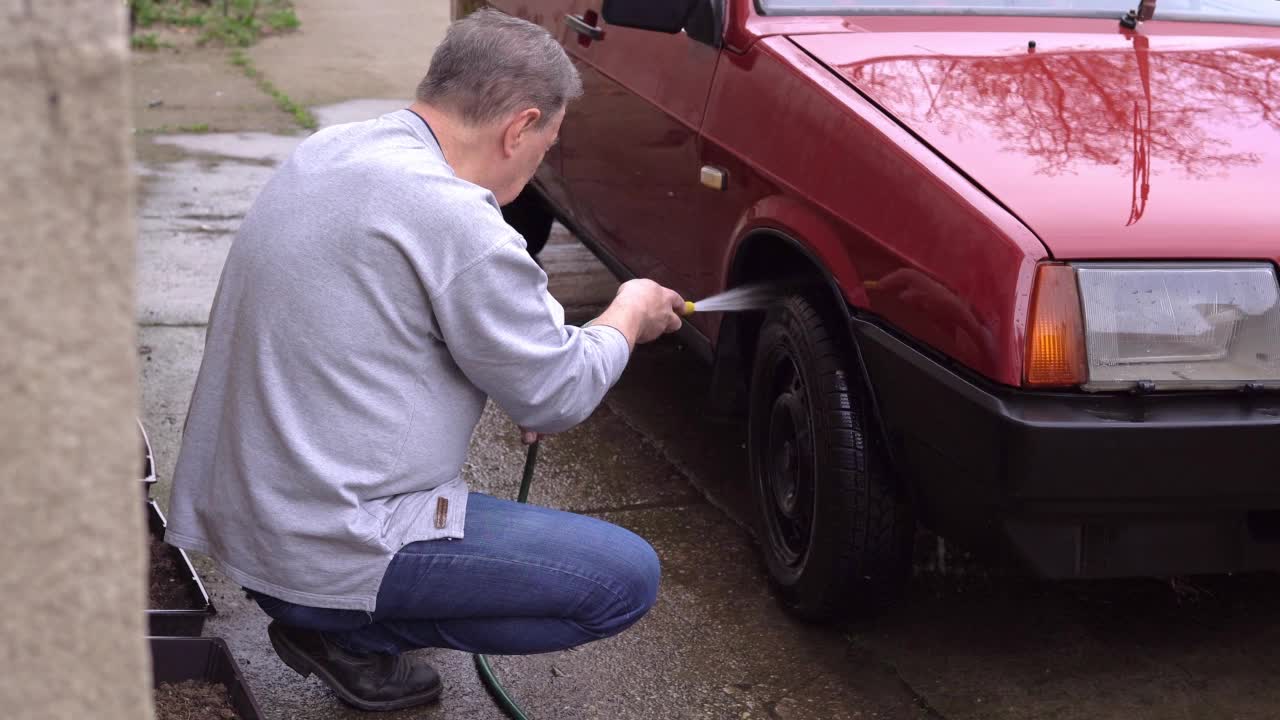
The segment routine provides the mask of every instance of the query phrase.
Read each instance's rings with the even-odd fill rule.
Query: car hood
[[[1101,34],[1035,34],[1033,48],[1027,33],[859,32],[797,36],[790,39],[842,77],[938,151],[1019,217],[1058,258],[1228,257],[1280,259],[1280,42],[1275,39],[1150,36],[1117,31]]]

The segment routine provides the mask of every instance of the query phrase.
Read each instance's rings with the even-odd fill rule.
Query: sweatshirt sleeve
[[[497,403],[520,427],[537,432],[556,433],[570,428],[587,419],[621,375],[629,359],[629,345],[621,332],[608,326],[566,327],[563,308],[548,292],[546,275],[527,253],[517,235],[511,237],[468,266],[430,298],[437,325],[453,359],[466,376]]]

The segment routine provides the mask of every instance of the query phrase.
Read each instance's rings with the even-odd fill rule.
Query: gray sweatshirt
[[[628,363],[628,342],[618,330],[606,326],[566,327],[562,307],[547,293],[546,276],[526,252],[522,237],[505,223],[492,193],[455,176],[427,125],[413,113],[405,109],[371,121],[327,128],[306,139],[267,183],[242,223],[221,276],[175,474],[167,541],[209,555],[234,582],[284,600],[309,606],[373,611],[381,579],[395,551],[414,541],[462,537],[468,493],[459,471],[488,395],[521,427],[544,432],[564,431],[588,417]]]

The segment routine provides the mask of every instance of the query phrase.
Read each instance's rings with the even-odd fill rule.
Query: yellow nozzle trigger
[[[695,303],[691,301],[685,301],[683,310],[682,315],[686,316],[694,314],[695,310]]]

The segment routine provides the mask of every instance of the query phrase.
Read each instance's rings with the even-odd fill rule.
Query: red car
[[[765,562],[787,605],[805,617],[826,617],[894,597],[909,576],[911,539],[918,522],[967,548],[1010,548],[1036,573],[1052,578],[1187,574],[1280,568],[1280,114],[1280,2],[1265,0],[1086,0],[604,0],[493,0],[492,6],[545,25],[561,41],[582,72],[586,95],[569,109],[558,145],[508,216],[536,247],[554,216],[571,228],[619,274],[651,277],[695,300],[747,282],[787,280],[795,292],[767,312],[694,315],[689,340],[714,363],[712,396],[719,407],[748,415],[751,477]]]

